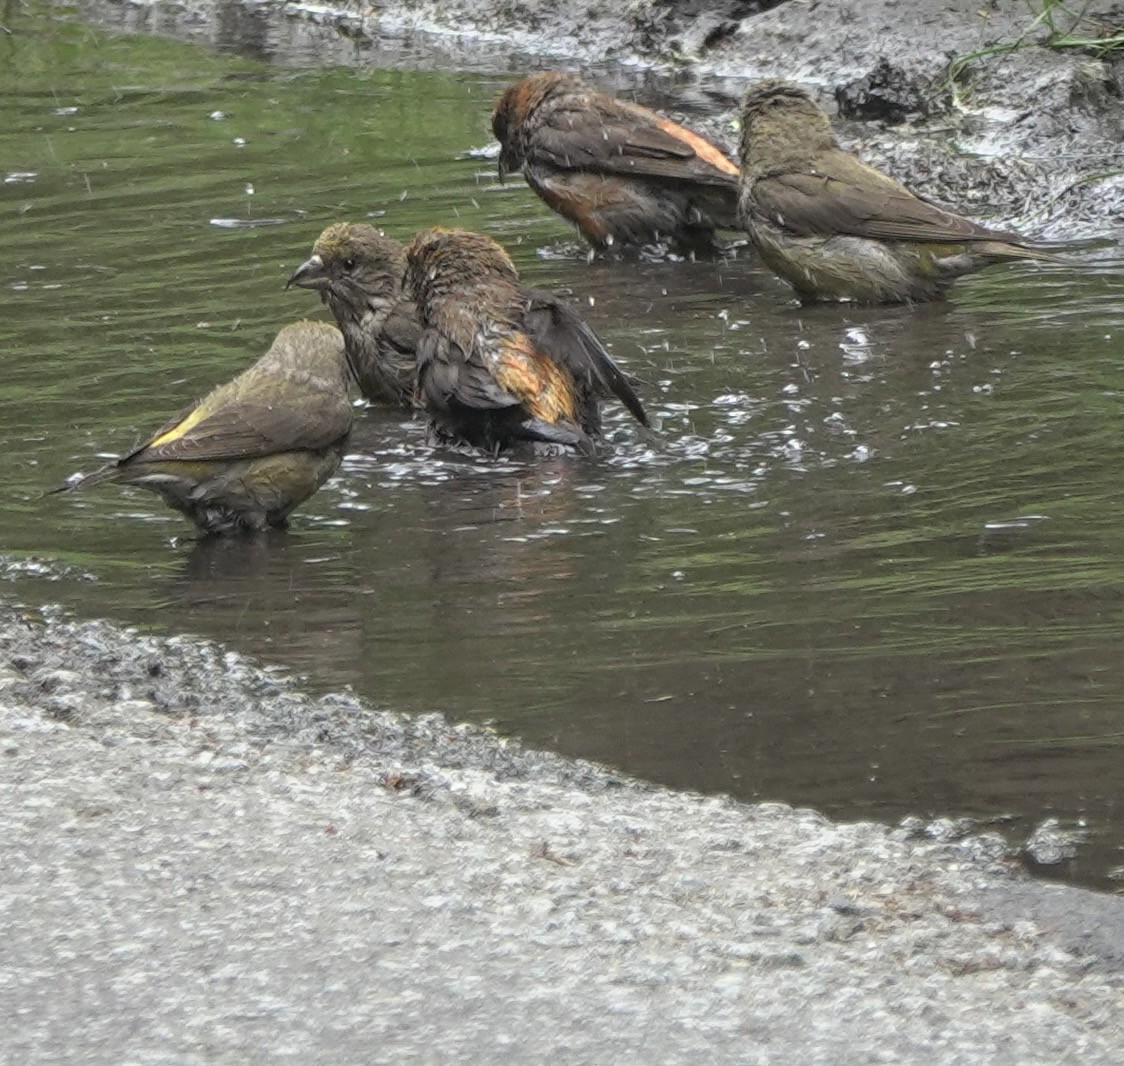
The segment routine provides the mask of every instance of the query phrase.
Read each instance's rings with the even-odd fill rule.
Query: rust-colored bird
[[[997,262],[1051,257],[1017,234],[992,230],[923,200],[894,179],[865,164],[839,147],[827,116],[803,89],[786,82],[768,81],[751,88],[743,105],[742,168],[739,216],[763,260],[805,299],[848,300],[877,303],[928,300],[941,296],[955,278]]]
[[[516,271],[505,251],[492,239],[470,231],[434,229],[418,234],[407,250],[406,290],[415,300],[425,329],[418,348],[418,394],[441,436],[496,452],[521,440],[564,445],[589,453],[601,430],[599,397],[612,392],[643,426],[650,424],[639,398],[595,335],[576,313],[554,301],[550,323],[541,320],[533,332],[526,324],[532,293],[521,285]]]
[[[360,391],[372,403],[412,407],[416,372],[415,351],[422,331],[414,304],[402,293],[401,282],[405,266],[405,247],[366,223],[337,223],[325,228],[314,244],[311,257],[298,267],[286,284],[317,290],[333,314],[344,337],[347,360]]]
[[[602,94],[573,74],[546,72],[529,75],[506,89],[492,115],[492,129],[500,145],[499,176],[520,170],[532,189],[546,205],[573,223],[595,251],[633,254],[652,250],[691,254],[712,254],[718,250],[714,230],[737,226],[738,168],[719,148],[698,134],[646,108]]]
[[[421,403],[421,392],[415,393],[417,381],[416,351],[423,329],[417,306],[402,286],[406,248],[368,224],[343,222],[328,226],[315,241],[313,255],[296,270],[287,283],[318,290],[332,311],[345,338],[349,363],[365,394],[372,402]],[[593,374],[594,385],[602,396],[614,393],[615,366],[591,330],[571,304],[548,291],[520,286],[519,330],[539,349],[583,365],[598,367],[607,362],[605,371]],[[628,395],[636,398],[627,382],[623,382]]]
[[[183,513],[205,534],[249,533],[284,525],[292,510],[316,491],[339,467],[353,418],[347,390],[349,377],[341,333],[326,322],[291,323],[280,331],[266,354],[247,370],[175,416],[135,450],[103,468],[52,491],[79,489],[109,481],[143,487],[159,494],[169,506]]]

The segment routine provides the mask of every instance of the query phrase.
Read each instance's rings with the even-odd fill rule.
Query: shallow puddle
[[[260,22],[235,7],[214,51],[148,36],[108,36],[75,20],[76,10],[7,4],[0,36],[1,396],[7,506],[0,513],[0,549],[17,560],[9,593],[170,631],[192,630],[304,672],[316,688],[350,685],[383,705],[493,723],[528,740],[675,785],[814,806],[836,816],[895,820],[906,813],[1011,818],[1015,837],[1048,816],[1086,823],[1092,837],[1066,873],[1093,884],[1124,863],[1124,661],[1124,549],[1119,462],[1124,425],[1124,302],[1120,261],[997,270],[962,283],[948,304],[912,309],[801,308],[748,258],[715,264],[588,265],[567,232],[519,182],[496,184],[487,115],[507,75],[445,72],[427,51],[372,55],[333,33]],[[425,447],[421,423],[376,410],[363,415],[341,474],[297,514],[291,532],[247,543],[191,542],[186,524],[138,489],[42,498],[41,491],[129,446],[170,413],[257,358],[284,321],[322,313],[312,294],[281,289],[326,222],[372,217],[398,237],[437,222],[483,229],[504,241],[530,283],[572,291],[663,424],[656,442],[643,441],[619,409],[609,411],[613,455],[604,461],[476,462]],[[144,21],[141,9],[93,4],[83,14]],[[360,66],[311,67],[316,54]]]

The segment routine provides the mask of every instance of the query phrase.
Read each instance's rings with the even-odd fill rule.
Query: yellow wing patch
[[[146,445],[147,448],[157,448],[179,439],[208,416],[201,403],[193,409],[189,415],[169,430],[161,434]]]
[[[519,399],[533,416],[552,424],[564,419],[577,422],[576,399],[572,382],[568,375],[547,356],[536,349],[529,337],[519,332],[502,342],[500,358],[493,367],[493,375],[498,385]]]

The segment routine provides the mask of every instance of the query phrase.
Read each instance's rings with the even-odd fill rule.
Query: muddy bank
[[[941,844],[871,824],[840,825],[781,805],[750,806],[654,788],[430,716],[404,718],[374,710],[345,695],[311,699],[282,677],[218,646],[186,637],[165,639],[8,606],[0,630],[1,871],[8,916],[0,1057],[14,1061],[459,1061],[707,1061],[1113,1063],[1119,1058],[1124,987],[1124,916],[1119,898],[1034,883],[993,857],[1002,848],[988,837]]]
[[[1033,15],[1022,1],[981,5],[973,0],[847,0],[827,2],[727,0],[714,4],[658,0],[589,6],[585,20],[574,23],[571,5],[553,2],[410,4],[400,24],[504,33],[520,48],[603,62],[609,60],[693,70],[701,80],[788,77],[815,87],[825,107],[861,124],[843,130],[847,143],[924,194],[977,213],[1022,224],[1032,231],[1054,236],[1124,226],[1124,172],[1124,158],[1124,53],[1102,60],[1086,52],[1045,48],[1046,29],[1033,27]],[[1109,32],[1124,26],[1124,8],[1111,2],[1089,4],[1079,35]],[[734,141],[735,110],[718,122],[730,128],[727,143]],[[738,97],[741,85],[725,84]]]
[[[557,0],[395,0],[373,7],[359,0],[326,4],[264,4],[225,0],[189,0],[172,4],[139,0],[124,4],[84,0],[82,15],[102,24],[177,36],[259,54],[276,61],[441,66],[515,73],[546,66],[585,66],[600,83],[658,105],[716,112],[709,129],[728,144],[736,144],[736,107],[747,79],[783,76],[807,83],[842,120],[843,141],[924,194],[982,217],[1051,239],[1116,233],[1124,228],[1124,49],[1101,50],[1095,42],[1124,30],[1124,7],[1116,0],[1098,0],[1081,6],[1081,18],[1059,12],[1050,22],[1017,0],[981,4],[974,0],[762,0],[593,2],[578,10]]]

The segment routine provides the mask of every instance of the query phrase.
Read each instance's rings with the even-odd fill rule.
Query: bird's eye
[[[343,266],[346,272],[350,272],[354,271],[356,264],[355,258],[347,258],[343,260]]]

